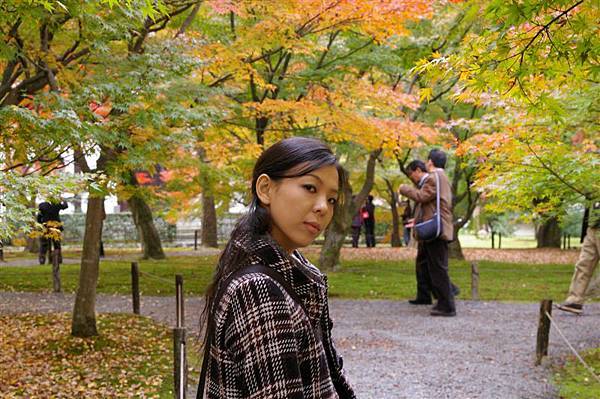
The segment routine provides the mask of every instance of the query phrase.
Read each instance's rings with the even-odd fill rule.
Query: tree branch
[[[178,31],[175,36],[175,38],[179,37],[180,35],[184,34],[187,29],[191,24],[196,16],[203,0],[198,0],[194,6],[194,7],[189,15],[188,15]]]
[[[340,30],[336,30],[330,34],[329,40],[326,48],[321,55],[317,64],[316,68],[317,70],[321,68],[323,63],[326,56],[330,50],[333,43],[341,31]]]
[[[551,173],[554,176],[562,183],[569,188],[575,192],[585,197],[587,199],[591,201],[592,197],[591,193],[585,192],[578,189],[574,186],[568,182],[553,169],[550,165],[546,164],[531,146],[529,143],[525,143],[530,151],[538,161],[544,169]]]
[[[350,51],[346,54],[342,56],[335,58],[332,60],[324,64],[319,68],[316,69],[324,68],[336,62],[349,57],[359,51],[367,47],[372,44],[375,40],[376,39],[372,38],[369,41],[362,45]]]

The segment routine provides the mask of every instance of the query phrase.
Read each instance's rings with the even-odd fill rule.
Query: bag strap
[[[304,304],[290,284],[283,277],[280,273],[271,268],[261,265],[250,265],[234,273],[223,282],[216,294],[213,304],[214,307],[220,302],[227,288],[233,280],[247,274],[255,273],[259,273],[267,275],[281,285],[284,290],[295,302],[299,304],[303,311],[308,316],[308,312]],[[209,355],[208,350],[213,337],[215,328],[214,319],[209,317],[208,322],[201,372],[196,397],[198,399],[203,399],[205,387],[205,381],[207,372]]]
[[[440,193],[439,186],[440,188],[439,180],[439,176],[437,172],[430,172],[435,175],[436,187],[436,217],[438,224],[439,227],[440,224]],[[423,210],[422,205],[419,210],[419,219],[422,219],[423,215]],[[438,226],[438,230],[437,232],[439,236],[440,231]]]
[[[436,180],[436,210],[437,228],[436,235],[438,238],[441,232],[440,229],[441,229],[440,200],[440,191],[439,176],[437,172],[438,171],[434,172]]]

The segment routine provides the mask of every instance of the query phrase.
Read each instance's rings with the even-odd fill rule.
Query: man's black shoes
[[[453,317],[456,316],[456,311],[445,311],[438,308],[435,308],[431,310],[430,315],[433,316],[449,317]]]
[[[431,305],[433,301],[424,299],[417,299],[419,298],[412,300],[407,301],[411,304],[414,305]]]

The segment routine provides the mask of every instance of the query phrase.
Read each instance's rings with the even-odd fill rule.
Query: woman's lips
[[[320,226],[316,223],[308,222],[304,222],[304,223],[309,231],[314,234],[318,234],[321,230]]]

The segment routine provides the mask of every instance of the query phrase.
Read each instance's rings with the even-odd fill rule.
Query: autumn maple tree
[[[377,49],[391,49],[389,39],[407,33],[406,22],[431,17],[431,3],[423,1],[307,1],[291,0],[282,2],[246,1],[242,2],[208,1],[199,9],[197,29],[206,42],[194,51],[206,63],[195,77],[216,90],[211,102],[218,103],[223,112],[222,120],[203,132],[201,144],[206,171],[210,164],[215,170],[227,166],[232,170],[241,170],[230,166],[236,162],[246,166],[242,177],[248,178],[251,162],[265,145],[292,135],[310,135],[322,138],[336,147],[339,154],[344,158],[345,144],[351,143],[361,149],[363,155],[352,159],[370,159],[373,168],[380,152],[418,141],[419,133],[429,134],[432,130],[407,118],[405,110],[418,107],[417,98],[393,87],[382,75],[379,65],[368,58]],[[372,185],[372,169],[355,202],[348,201],[349,208],[336,217],[326,236],[324,254],[333,254],[326,261],[322,258],[321,265],[328,269],[336,263],[340,247],[349,225],[349,217],[364,200]],[[202,188],[203,193],[212,191],[208,185]]]
[[[497,211],[529,211],[555,225],[573,203],[597,200],[600,191],[597,169],[600,161],[598,128],[599,68],[599,40],[597,22],[600,10],[596,2],[574,1],[530,1],[508,2],[497,1],[473,2],[471,6],[488,29],[466,35],[459,52],[430,61],[425,65],[435,74],[452,73],[458,75],[461,90],[454,98],[485,110],[485,119],[476,121],[468,117],[456,123],[479,133],[459,142],[459,154],[467,154],[479,165],[475,182],[492,200],[488,203]],[[554,245],[560,245],[560,231],[555,229]]]

